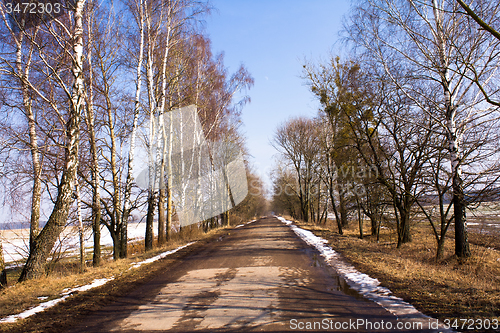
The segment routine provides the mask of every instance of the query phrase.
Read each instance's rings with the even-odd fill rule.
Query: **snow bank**
[[[326,262],[338,272],[341,277],[343,277],[349,286],[363,296],[377,303],[399,318],[412,319],[423,319],[428,320],[432,318],[420,312],[411,305],[400,298],[392,295],[389,289],[381,286],[378,280],[356,270],[352,265],[348,264],[342,260],[339,254],[328,245],[328,241],[315,235],[310,231],[303,229],[292,224],[293,222],[280,217],[276,216],[279,220],[287,225],[303,240],[309,245],[315,247],[325,259]]]
[[[137,263],[133,265],[130,269],[135,268],[137,268],[145,264],[151,263],[160,259],[164,258],[169,255],[174,253],[195,243],[196,242],[191,242],[187,244],[179,247],[175,249],[164,252],[156,256]]]
[[[25,311],[18,314],[8,316],[2,319],[0,319],[0,323],[12,323],[20,319],[24,319],[35,314],[43,311],[54,306],[69,297],[73,294],[77,292],[81,292],[85,291],[101,286],[114,279],[113,277],[106,279],[96,279],[90,284],[70,289],[65,289],[61,294],[62,297],[46,302],[40,304]]]
[[[257,220],[253,220],[242,224],[240,224],[236,226],[235,227],[235,228],[239,228],[254,222]]]

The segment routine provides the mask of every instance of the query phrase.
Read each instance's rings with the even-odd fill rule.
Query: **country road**
[[[137,287],[132,293],[121,297],[115,302],[92,314],[82,323],[72,328],[71,332],[207,332],[260,331],[307,331],[309,326],[319,331],[339,331],[408,332],[412,330],[396,330],[398,322],[396,317],[375,303],[364,299],[348,288],[329,266],[325,264],[317,252],[296,236],[290,228],[273,217],[267,217],[231,231],[229,235],[207,245],[183,259],[173,272],[159,275],[147,283]],[[376,329],[363,325],[354,328],[353,324],[362,322],[380,326]],[[390,322],[393,330],[383,329]]]

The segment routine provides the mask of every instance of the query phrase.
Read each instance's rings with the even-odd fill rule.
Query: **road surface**
[[[411,330],[396,330],[397,318],[375,303],[366,300],[347,288],[345,283],[323,261],[317,252],[296,236],[290,228],[272,216],[230,231],[229,235],[222,237],[216,242],[209,243],[185,258],[175,268],[138,287],[131,293],[120,298],[116,302],[89,316],[84,322],[73,328],[71,332],[184,332],[285,331],[340,331],[407,332]],[[392,330],[387,329],[388,324],[392,326]]]

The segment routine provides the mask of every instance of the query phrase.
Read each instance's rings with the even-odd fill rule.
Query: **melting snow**
[[[11,323],[15,322],[19,319],[24,319],[30,316],[43,311],[49,308],[54,306],[74,294],[74,293],[86,291],[103,285],[112,280],[114,280],[114,276],[110,278],[96,279],[90,284],[69,289],[64,289],[61,294],[62,297],[55,299],[50,301],[44,302],[21,313],[8,316],[4,318],[0,319],[0,323]],[[185,245],[184,245],[172,250],[164,252],[156,256],[134,264],[130,269],[140,267],[141,265],[153,262],[163,258],[184,248],[191,245],[196,242],[191,242]],[[38,299],[44,299],[47,298],[43,296]]]
[[[0,320],[0,323],[13,323],[19,319],[23,319],[35,314],[43,311],[48,308],[52,307],[69,297],[76,292],[80,292],[84,291],[101,286],[110,281],[114,279],[114,277],[107,279],[98,279],[94,280],[91,284],[83,286],[70,289],[63,290],[62,297],[46,302],[40,304],[25,311],[21,313],[8,316]]]
[[[137,268],[144,264],[152,263],[153,262],[163,258],[178,251],[195,243],[196,242],[191,242],[185,245],[184,245],[172,250],[164,252],[156,256],[137,263],[133,265],[130,269],[135,268]]]
[[[399,318],[412,319],[418,320],[424,319],[428,320],[432,318],[425,315],[417,310],[410,304],[398,297],[391,295],[391,291],[387,288],[381,286],[378,280],[358,271],[351,265],[344,262],[341,258],[339,254],[328,245],[328,241],[315,235],[310,231],[303,229],[292,224],[293,222],[280,217],[276,216],[279,220],[287,225],[303,240],[309,245],[315,247],[325,259],[326,262],[332,267],[345,279],[349,286],[363,296],[377,303]],[[442,332],[452,332],[449,330],[445,330],[441,329]]]

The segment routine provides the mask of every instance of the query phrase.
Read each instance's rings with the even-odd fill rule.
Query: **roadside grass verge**
[[[222,234],[227,234],[229,226],[211,230],[206,234],[194,225],[182,228],[180,233],[173,233],[170,241],[162,247],[154,247],[152,251],[144,252],[144,240],[128,243],[129,258],[114,260],[110,257],[104,257],[102,265],[98,267],[87,266],[84,273],[79,273],[78,257],[71,257],[65,258],[54,264],[50,272],[46,276],[21,283],[16,282],[22,268],[15,269],[9,272],[9,286],[0,291],[0,319],[10,315],[20,313],[41,303],[60,298],[65,289],[86,285],[97,279],[114,277],[115,279],[102,286],[83,293],[78,293],[52,308],[40,313],[14,323],[0,323],[0,332],[55,332],[64,331],[63,328],[75,322],[76,318],[112,301],[114,297],[127,293],[142,281],[152,278],[159,269],[167,269],[177,258],[191,252],[195,248],[218,237]],[[132,264],[155,256],[163,252],[177,248],[193,241],[199,242],[161,260],[132,269]]]
[[[430,227],[422,223],[414,225],[412,229],[413,242],[405,244],[400,248],[396,248],[396,235],[388,229],[382,229],[379,243],[374,236],[365,236],[363,240],[359,239],[359,228],[352,223],[342,236],[335,231],[336,227],[329,221],[326,225],[321,226],[295,221],[300,227],[313,231],[316,235],[328,240],[331,247],[342,255],[346,260],[360,271],[378,279],[382,286],[389,288],[394,294],[415,306],[420,312],[439,319],[500,319],[500,252],[489,245],[498,237],[492,236],[482,237],[481,235],[471,234],[471,240],[475,243],[470,245],[473,256],[466,260],[459,260],[454,254],[454,240],[449,238],[446,242],[444,258],[436,263],[435,252],[436,245]],[[368,223],[365,223],[364,234],[369,235]]]

